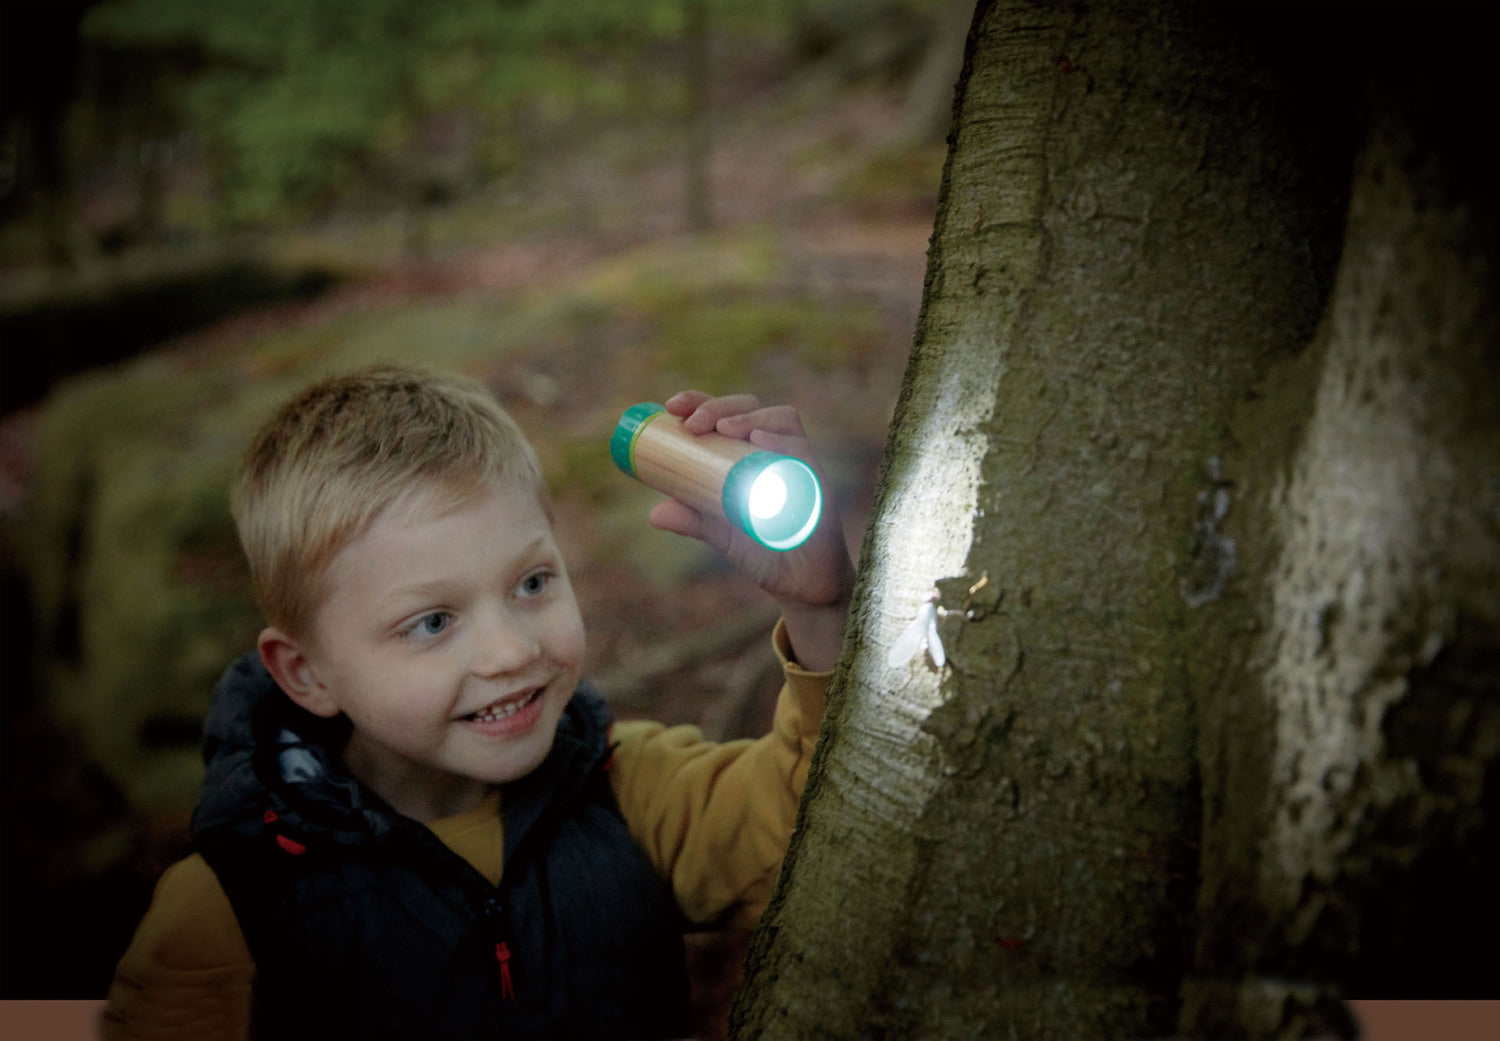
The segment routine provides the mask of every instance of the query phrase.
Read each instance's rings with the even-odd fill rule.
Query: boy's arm
[[[101,1024],[103,1041],[151,1038],[160,1041],[225,1041],[249,1037],[255,969],[234,912],[215,875],[201,856],[194,855],[168,868],[158,884],[152,902],[116,970]]]
[[[771,551],[721,517],[670,499],[654,506],[647,519],[653,526],[706,542],[778,602],[782,615],[773,639],[787,675],[770,734],[756,742],[705,743],[696,729],[634,724],[617,728],[615,789],[631,830],[672,884],[682,910],[695,922],[749,926],[763,909],[785,854],[820,723],[828,677],[838,659],[853,586],[854,570],[833,495],[825,495],[822,514],[806,542],[786,552]],[[711,433],[746,441],[758,448],[801,458],[829,486],[795,409],[787,405],[766,406],[748,393],[717,397],[690,390],[673,395],[663,405],[691,435]]]
[[[792,658],[785,623],[779,623],[772,640],[786,672],[770,733],[755,741],[707,742],[696,727],[640,722],[619,723],[614,730],[617,747],[611,773],[612,785],[631,832],[672,887],[679,905],[692,922],[744,929],[752,926],[764,908],[777,877],[793,827],[821,719],[829,673],[806,672]]]

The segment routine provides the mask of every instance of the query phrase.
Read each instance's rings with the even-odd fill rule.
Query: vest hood
[[[217,684],[206,721],[203,750],[206,772],[192,820],[194,837],[224,829],[247,836],[263,832],[268,812],[274,815],[278,831],[344,846],[379,840],[413,824],[346,771],[340,757],[352,727],[344,716],[328,719],[306,712],[279,688],[257,653],[250,652],[233,661]],[[582,684],[562,716],[548,757],[534,773],[504,787],[504,802],[509,807],[505,837],[507,858],[524,838],[547,801],[568,798],[607,757],[608,709],[588,684]]]
[[[195,836],[214,829],[260,830],[268,809],[287,827],[342,843],[357,843],[380,837],[396,825],[397,815],[377,796],[344,771],[338,758],[351,730],[345,718],[324,719],[299,708],[279,687],[253,651],[232,662],[218,683],[206,721],[203,750],[206,772],[192,824]]]

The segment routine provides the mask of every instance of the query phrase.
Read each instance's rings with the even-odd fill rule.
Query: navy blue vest
[[[338,755],[348,724],[312,717],[284,696],[253,654],[232,664],[216,692],[206,730],[205,755],[209,770],[194,818],[195,841],[227,893],[257,966],[255,1034],[271,1038],[637,1038],[685,1036],[690,1031],[681,933],[685,925],[666,886],[627,830],[607,778],[609,713],[600,696],[581,685],[564,713],[552,751],[537,772],[503,790],[505,868],[495,887],[422,825],[396,813],[339,767]]]

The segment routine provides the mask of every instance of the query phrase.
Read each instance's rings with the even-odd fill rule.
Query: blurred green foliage
[[[478,158],[479,176],[496,173],[515,161],[516,127],[575,124],[581,115],[616,119],[628,111],[681,104],[680,70],[641,57],[683,35],[688,0],[441,0],[218,0],[212,4],[173,0],[108,0],[88,13],[82,30],[92,45],[131,53],[170,85],[158,92],[176,125],[202,142],[215,172],[223,219],[240,225],[308,211],[356,175],[421,182],[423,174],[409,167],[425,117],[456,112],[478,122],[485,151]],[[715,23],[746,33],[773,31],[795,5],[741,5],[722,0],[696,0],[713,8]]]

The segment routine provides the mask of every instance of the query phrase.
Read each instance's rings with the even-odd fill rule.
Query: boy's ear
[[[319,679],[301,643],[278,628],[268,627],[259,634],[258,647],[261,658],[273,678],[285,693],[300,706],[315,715],[327,718],[337,716],[341,710],[334,702],[329,691]]]

